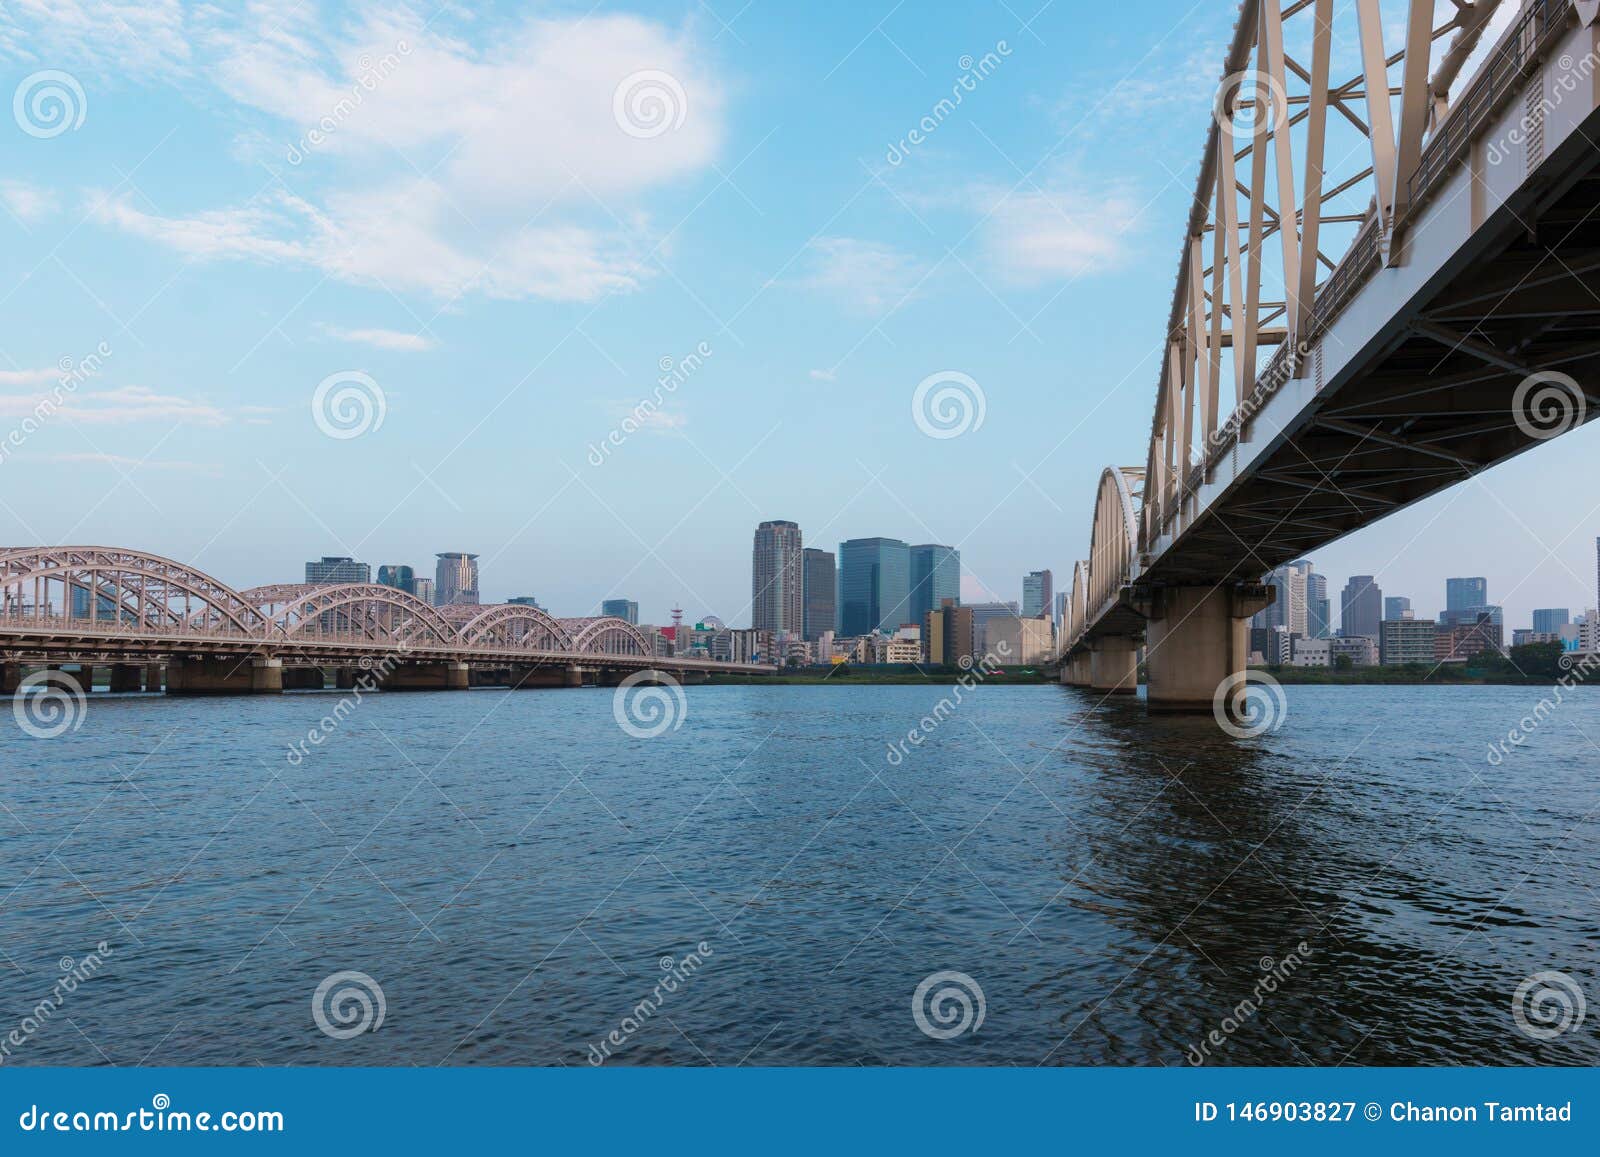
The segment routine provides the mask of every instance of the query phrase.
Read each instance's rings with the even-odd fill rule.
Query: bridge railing
[[[1416,170],[1408,180],[1408,213],[1414,213],[1424,201],[1464,159],[1472,141],[1480,135],[1503,104],[1517,94],[1526,75],[1565,28],[1571,8],[1570,0],[1527,0],[1523,9],[1492,51],[1465,92],[1456,99],[1425,145]]]

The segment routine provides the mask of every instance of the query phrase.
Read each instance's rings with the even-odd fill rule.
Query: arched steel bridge
[[[572,674],[658,669],[684,676],[714,672],[771,673],[771,666],[657,656],[651,641],[634,625],[615,617],[555,618],[535,607],[517,604],[432,606],[399,589],[366,583],[276,584],[240,591],[194,567],[142,551],[96,546],[0,548],[0,660],[13,667],[21,663],[106,663],[168,666],[168,689],[251,690],[251,665],[257,670],[255,690],[276,690],[271,671],[289,667],[378,668],[393,686],[466,686],[466,668],[557,672],[562,683],[576,682]],[[187,670],[189,687],[173,676],[176,669]]]
[[[1144,466],[1105,469],[1096,493],[1087,558],[1075,565],[1063,636],[1062,680],[1108,692],[1135,690],[1137,647],[1144,645],[1151,708],[1207,711],[1244,670],[1248,616],[1266,604],[1265,572],[1589,420],[1600,408],[1600,0],[1245,0],[1226,57],[1182,247]]]

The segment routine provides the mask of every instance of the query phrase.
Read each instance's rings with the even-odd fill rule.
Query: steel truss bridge
[[[474,682],[502,682],[515,686],[559,686],[614,681],[636,671],[658,671],[687,682],[714,672],[771,674],[773,666],[656,656],[652,642],[636,626],[616,617],[555,618],[532,606],[509,604],[434,607],[399,589],[373,584],[278,584],[238,591],[197,569],[144,551],[93,547],[0,548],[0,690],[15,690],[24,665],[111,664],[113,691],[162,687],[176,693],[256,693],[324,685],[324,669],[333,669],[339,686],[353,686],[364,674],[384,689],[463,688]]]
[[[1097,487],[1087,557],[1075,565],[1061,653],[1061,680],[1110,692],[1135,690],[1137,647],[1144,645],[1151,709],[1208,710],[1245,669],[1248,617],[1269,603],[1266,572],[1574,427],[1600,410],[1600,34],[1593,0],[1244,0],[1227,57],[1178,265],[1145,464],[1105,469]]]

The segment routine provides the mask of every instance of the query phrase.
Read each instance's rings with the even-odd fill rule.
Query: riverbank
[[[817,668],[798,668],[769,676],[749,676],[713,673],[707,680],[708,684],[725,685],[775,684],[794,685],[821,684],[844,685],[948,685],[964,677],[988,684],[1030,684],[1053,683],[1055,679],[1041,671],[1031,668],[997,671],[989,674],[956,667],[913,667],[869,668],[840,666],[829,669]]]

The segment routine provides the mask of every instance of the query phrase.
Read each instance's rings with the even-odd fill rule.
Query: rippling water
[[[1599,1006],[1569,1032],[1538,1042],[1517,1029],[1512,996],[1530,974],[1559,970],[1600,1001],[1599,693],[1582,688],[1498,767],[1484,754],[1541,697],[1538,688],[1290,687],[1284,728],[1252,740],[1228,739],[1208,720],[1150,719],[1132,702],[1094,708],[1086,693],[1053,686],[980,687],[895,765],[885,753],[946,694],[936,687],[690,687],[681,729],[637,739],[619,728],[608,689],[370,695],[297,765],[285,753],[339,701],[334,693],[214,701],[92,696],[80,730],[45,741],[0,728],[0,1041],[102,940],[111,954],[4,1058],[7,1064],[582,1064],[613,1030],[612,1064],[1184,1064],[1214,1030],[1208,1064],[1600,1063]],[[369,974],[384,993],[382,1027],[345,1040],[318,1031],[311,996],[325,977],[348,969]],[[966,973],[982,992],[982,1024],[942,1041],[918,1028],[912,993],[939,971]]]

